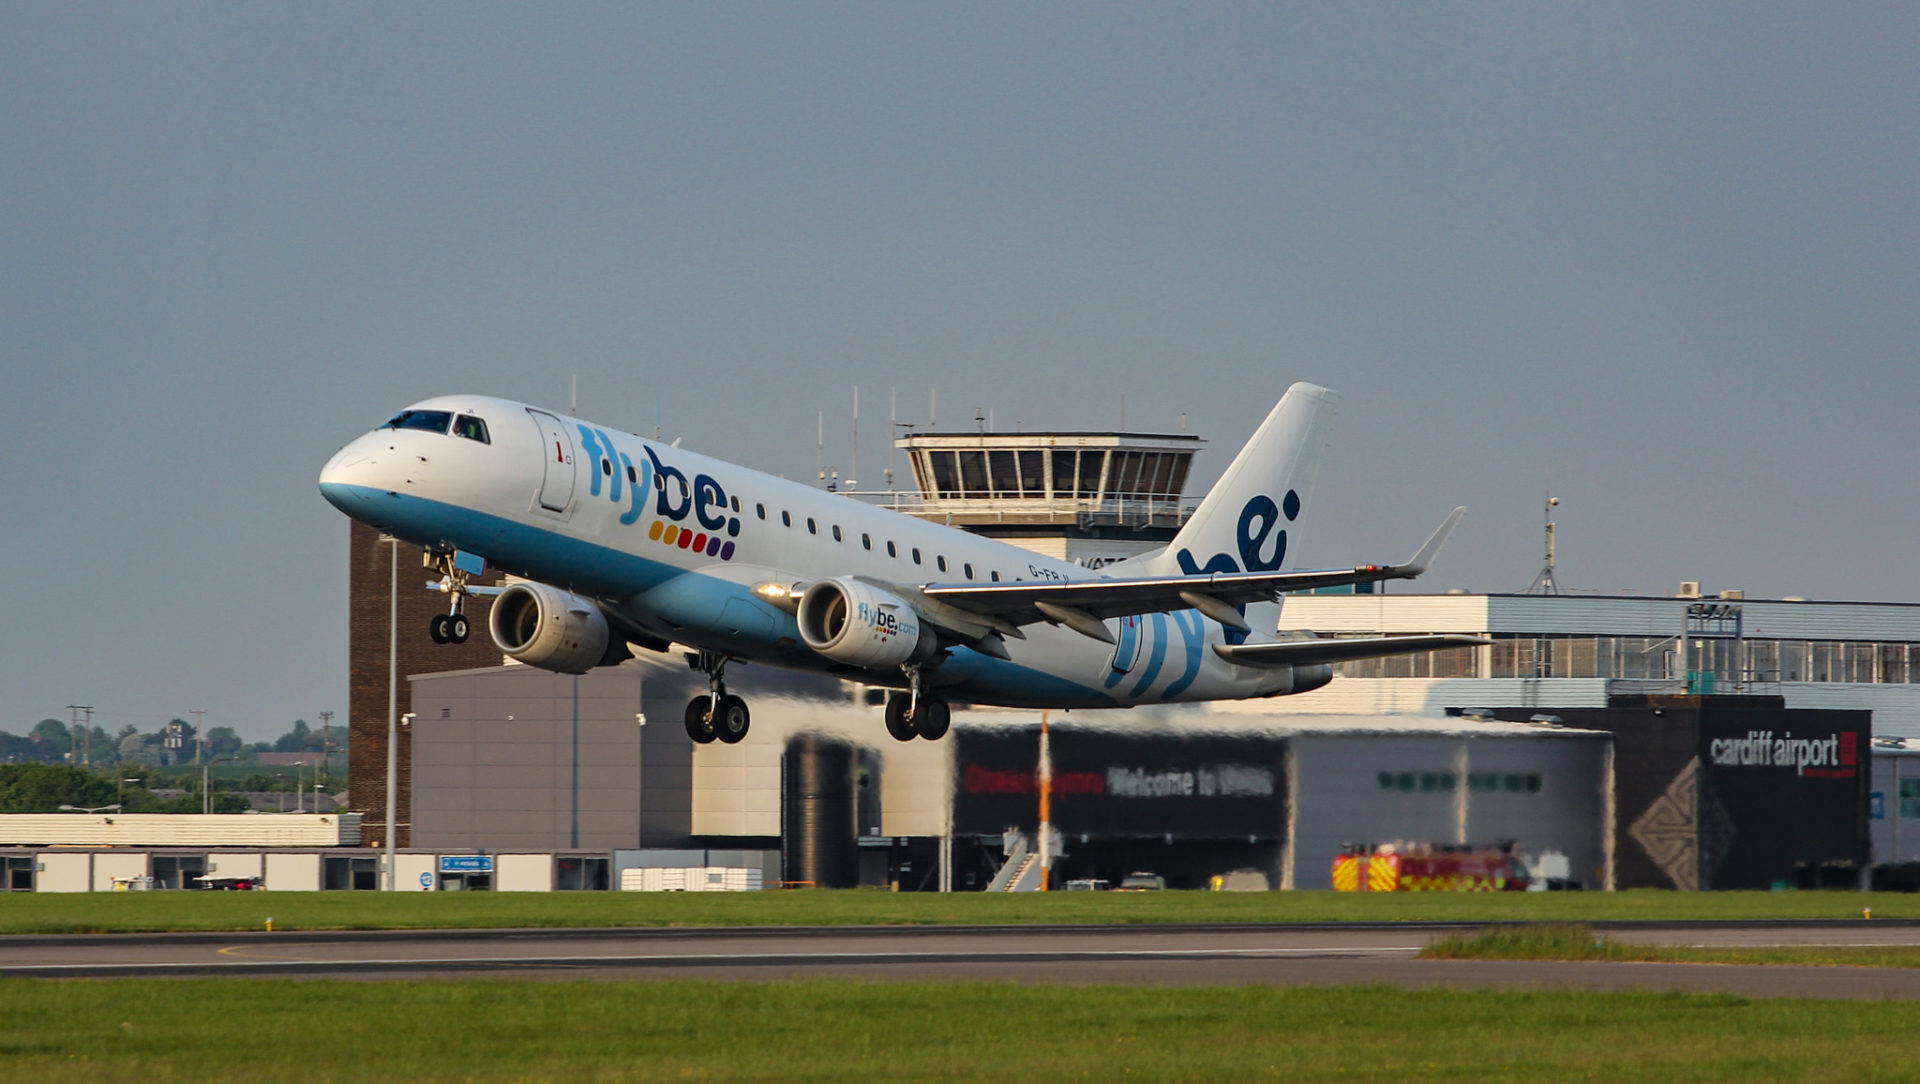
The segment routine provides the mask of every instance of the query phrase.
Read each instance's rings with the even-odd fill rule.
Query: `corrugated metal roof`
[[[0,844],[173,847],[336,847],[360,845],[362,814],[100,814],[0,814]]]
[[[1686,605],[1697,602],[1736,604],[1742,607],[1743,632],[1748,638],[1920,642],[1920,604],[1860,602],[1812,602],[1746,599],[1733,600],[1613,596],[1445,595],[1294,595],[1284,600],[1282,627],[1329,632],[1454,632],[1502,635],[1579,636],[1670,636],[1679,633]]]

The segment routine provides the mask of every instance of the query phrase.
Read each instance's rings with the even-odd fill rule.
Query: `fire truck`
[[[1334,860],[1331,877],[1336,891],[1457,891],[1468,892],[1525,891],[1529,886],[1528,868],[1510,844],[1483,848],[1426,844],[1386,844],[1382,845],[1348,845]]]

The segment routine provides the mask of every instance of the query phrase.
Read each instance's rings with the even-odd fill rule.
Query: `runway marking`
[[[218,949],[216,954],[236,958],[255,958],[266,961],[287,962],[314,962],[319,963],[330,962],[322,958],[306,957],[281,956],[265,953],[250,952],[241,946],[230,946]]]

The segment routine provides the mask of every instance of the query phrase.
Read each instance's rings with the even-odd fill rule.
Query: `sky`
[[[1914,395],[1920,388],[1920,6],[1892,4],[222,4],[0,4],[0,485],[0,731],[92,704],[97,726],[153,728],[194,708],[252,740],[347,706],[347,521],[318,496],[315,476],[331,452],[415,399],[458,390],[568,407],[596,420],[787,476],[812,476],[823,415],[828,464],[851,473],[853,388],[859,387],[859,481],[878,485],[890,420],[964,430],[988,410],[999,428],[1186,430],[1207,438],[1188,491],[1201,494],[1289,383],[1306,379],[1341,391],[1341,410],[1297,561],[1318,567],[1404,559],[1455,504],[1471,510],[1422,589],[1523,590],[1540,569],[1543,500],[1558,495],[1559,581],[1566,590],[1666,595],[1685,578],[1758,596],[1917,602]]]

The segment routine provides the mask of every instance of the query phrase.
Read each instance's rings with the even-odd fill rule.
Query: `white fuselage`
[[[443,432],[386,427],[360,436],[331,459],[319,480],[326,498],[353,518],[422,546],[475,553],[503,571],[593,599],[615,617],[652,637],[743,659],[832,673],[871,684],[903,686],[901,671],[841,667],[802,643],[793,615],[752,592],[755,586],[855,575],[902,585],[1095,579],[1102,574],[1010,545],[622,432],[497,398],[447,396],[414,405],[485,420],[486,442]],[[1010,661],[959,645],[925,673],[928,685],[957,700],[1017,706],[1086,707],[1253,697],[1291,691],[1292,671],[1230,665],[1211,650],[1224,640],[1222,626],[1194,610],[1107,620],[1115,646],[1051,624],[1031,624],[1005,642]]]

